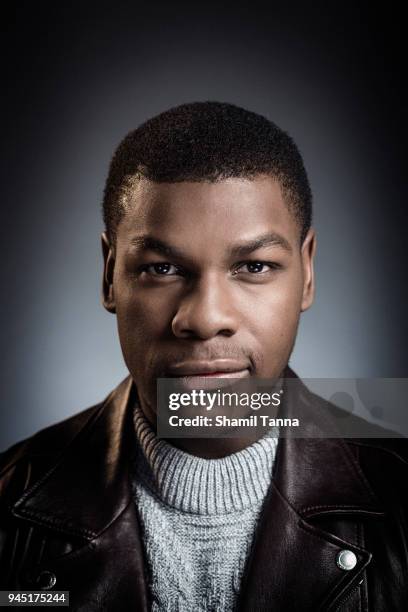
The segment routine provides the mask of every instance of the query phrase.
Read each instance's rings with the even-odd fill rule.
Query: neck
[[[243,510],[256,506],[264,498],[269,485],[277,447],[279,433],[278,428],[272,428],[257,442],[239,452],[215,459],[199,457],[175,447],[173,444],[157,437],[141,408],[140,404],[135,403],[133,419],[138,443],[135,446],[134,465],[137,471],[139,482],[143,481],[147,488],[168,506],[190,514],[224,514]]]

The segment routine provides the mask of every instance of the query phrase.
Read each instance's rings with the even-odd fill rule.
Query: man
[[[407,602],[407,451],[403,439],[279,437],[269,431],[250,444],[246,438],[203,439],[195,438],[159,439],[156,430],[156,379],[173,378],[193,384],[196,379],[239,378],[296,379],[298,385],[284,385],[283,408],[288,414],[329,415],[333,407],[309,391],[287,365],[294,346],[300,314],[312,305],[314,290],[313,260],[317,241],[311,225],[311,192],[301,156],[293,140],[268,119],[229,104],[210,102],[182,105],[152,118],[124,139],[113,157],[104,195],[103,274],[103,305],[116,316],[122,351],[130,374],[104,401],[11,447],[1,458],[0,588],[69,591],[72,610],[293,611],[405,610]]]

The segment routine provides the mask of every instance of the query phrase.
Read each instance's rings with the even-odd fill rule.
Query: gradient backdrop
[[[3,174],[2,221],[2,365],[0,449],[45,426],[101,400],[126,374],[116,333],[116,319],[104,311],[100,303],[102,260],[99,236],[102,229],[100,206],[110,156],[123,135],[150,116],[185,101],[213,99],[232,102],[268,116],[295,138],[303,154],[314,192],[315,224],[318,232],[317,293],[315,307],[303,316],[292,365],[301,376],[330,377],[407,377],[405,354],[407,331],[405,172],[405,100],[403,89],[405,75],[402,15],[376,12],[355,3],[352,8],[338,2],[336,8],[278,3],[214,4],[68,2],[55,4],[20,2],[3,17],[6,30],[2,37],[3,89],[8,95],[2,123]]]

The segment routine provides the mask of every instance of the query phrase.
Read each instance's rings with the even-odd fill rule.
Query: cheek
[[[283,335],[287,331],[290,335],[290,330],[296,326],[300,314],[302,297],[302,291],[301,276],[298,270],[294,270],[292,274],[283,276],[274,283],[258,293],[256,302],[248,312],[248,316],[252,318],[253,324],[258,330],[276,332],[281,331]]]
[[[145,305],[133,295],[127,295],[122,292],[120,300],[116,300],[116,309],[118,333],[120,343],[123,357],[129,371],[135,380],[143,380],[150,365],[155,360],[156,348],[156,340],[162,333],[162,329],[163,321],[148,309],[146,309]]]
[[[248,330],[257,351],[260,357],[258,366],[258,376],[265,377],[275,376],[286,365],[292,351],[299,321],[302,296],[302,288],[299,275],[293,275],[293,277],[284,277],[258,294],[255,307],[247,311],[246,316]]]
[[[251,331],[253,336],[257,338],[259,345],[267,351],[272,348],[276,351],[280,346],[284,350],[287,344],[291,344],[293,338],[296,333],[299,317],[299,308],[294,307],[293,302],[287,302],[283,300],[272,300],[259,304],[256,308],[256,316],[251,323]]]
[[[168,300],[163,300],[163,296],[153,292],[146,293],[142,291],[138,292],[134,291],[131,285],[118,283],[118,289],[115,294],[118,329],[122,346],[130,348],[138,347],[140,352],[141,347],[145,347],[152,343],[155,339],[163,335],[168,328],[170,320],[169,315],[169,304]]]

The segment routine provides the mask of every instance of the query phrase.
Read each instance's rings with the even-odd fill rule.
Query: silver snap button
[[[56,583],[56,578],[55,574],[47,570],[43,570],[37,577],[35,583],[38,588],[42,590],[48,590],[52,588]]]
[[[338,553],[336,561],[339,568],[346,571],[353,570],[357,563],[357,558],[354,552],[347,550],[343,550]]]

